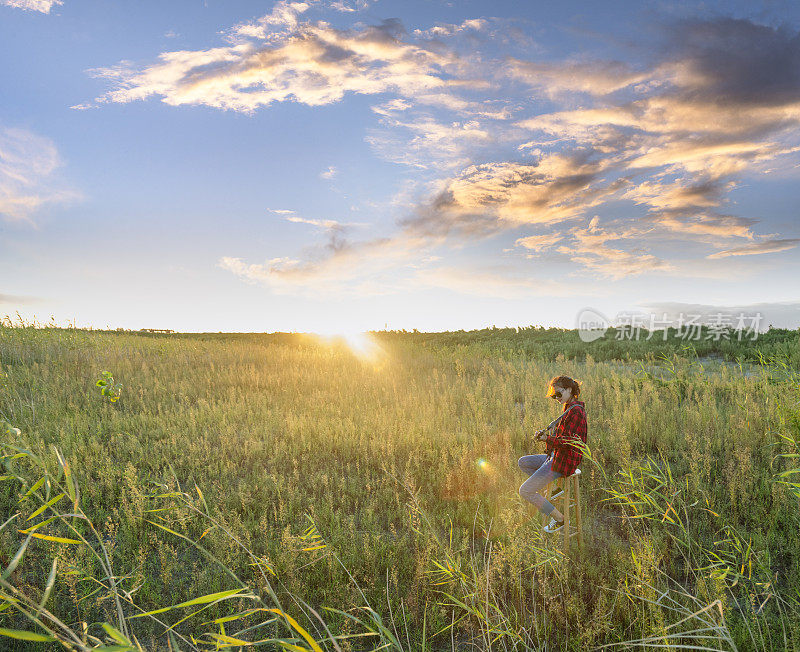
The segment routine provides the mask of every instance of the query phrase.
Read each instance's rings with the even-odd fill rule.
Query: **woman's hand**
[[[538,430],[535,434],[535,439],[541,441],[545,440],[546,439],[545,430]]]

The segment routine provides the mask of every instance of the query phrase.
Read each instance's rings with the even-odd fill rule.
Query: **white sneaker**
[[[542,529],[547,533],[554,533],[560,531],[564,525],[564,521],[557,521],[551,517],[551,519],[547,526]]]

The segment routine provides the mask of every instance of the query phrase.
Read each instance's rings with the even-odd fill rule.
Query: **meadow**
[[[533,328],[446,333],[388,332],[374,333],[367,349],[301,334],[138,334],[6,325],[0,328],[0,420],[3,450],[0,490],[0,633],[6,649],[208,650],[254,646],[298,650],[557,650],[620,649],[800,650],[800,371],[800,333],[775,328],[753,340],[680,339],[616,340],[613,329],[601,340],[584,344],[573,330]],[[534,509],[519,497],[518,456],[543,450],[531,436],[560,412],[544,395],[548,379],[562,373],[582,381],[590,444],[582,466],[583,545],[563,554],[560,540],[546,537]]]

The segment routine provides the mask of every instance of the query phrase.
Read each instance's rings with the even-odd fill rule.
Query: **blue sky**
[[[93,327],[164,328],[192,331],[346,331],[383,328],[433,330],[537,324],[573,327],[579,310],[590,307],[609,315],[632,310],[675,313],[692,309],[761,312],[776,326],[800,327],[799,275],[797,201],[800,149],[800,9],[792,3],[589,3],[320,0],[301,2],[115,2],[0,0],[0,313]]]

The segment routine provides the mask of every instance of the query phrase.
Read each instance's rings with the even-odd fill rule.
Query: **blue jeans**
[[[551,469],[552,458],[544,454],[522,456],[518,461],[519,468],[529,474],[529,478],[519,487],[519,495],[536,506],[543,514],[548,515],[556,508],[537,492],[564,475]]]

